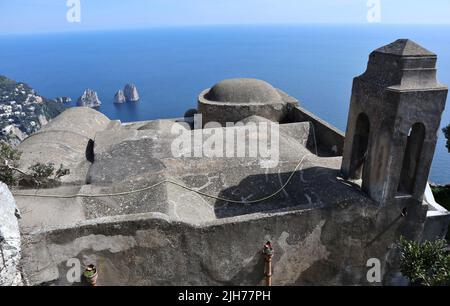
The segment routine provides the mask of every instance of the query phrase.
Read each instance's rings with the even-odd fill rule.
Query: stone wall
[[[368,199],[364,201],[346,201],[332,208],[304,210],[272,214],[256,214],[227,218],[196,226],[184,223],[170,221],[165,214],[153,213],[111,217],[89,221],[72,228],[48,229],[28,235],[23,243],[27,256],[23,262],[29,284],[53,284],[68,285],[66,274],[69,268],[65,265],[70,258],[78,258],[84,265],[96,263],[99,273],[98,285],[260,285],[264,279],[264,260],[261,252],[263,244],[270,239],[275,248],[273,285],[372,285],[367,280],[367,259],[378,258],[381,263],[382,279],[384,284],[390,284],[398,270],[396,242],[401,234],[416,239],[421,235],[427,206],[411,204],[407,207],[408,215],[401,217],[404,207],[397,202],[382,208]]]
[[[314,127],[315,136],[316,136],[318,144],[323,147],[323,150],[332,153],[336,156],[341,156],[343,152],[344,141],[345,137],[344,133],[305,109],[297,106],[292,108],[289,113],[289,122],[300,122],[307,121],[312,123]]]

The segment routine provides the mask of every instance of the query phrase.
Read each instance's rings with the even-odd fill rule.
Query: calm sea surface
[[[441,83],[450,84],[450,26],[361,26],[339,25],[309,26],[284,26],[165,28],[127,31],[5,36],[0,36],[0,73],[16,80],[26,82],[45,97],[69,96],[75,100],[87,87],[97,91],[102,102],[101,111],[112,119],[119,119],[123,122],[182,116],[188,108],[196,107],[197,95],[204,89],[225,78],[248,77],[263,79],[300,100],[302,105],[340,129],[345,130],[353,77],[362,73],[365,69],[369,53],[376,48],[400,38],[409,38],[438,54],[438,75]],[[429,180],[439,183],[450,183],[450,154],[446,151],[444,138],[441,131]],[[113,94],[129,82],[136,83],[142,100],[135,104],[113,105]],[[450,122],[450,105],[443,115],[442,125]]]

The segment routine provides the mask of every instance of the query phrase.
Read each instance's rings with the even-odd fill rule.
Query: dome
[[[236,79],[229,79],[219,82],[210,89],[205,96],[206,99],[210,101],[230,103],[282,103],[282,99],[279,93],[273,86],[266,82],[261,80],[248,78],[238,78]]]

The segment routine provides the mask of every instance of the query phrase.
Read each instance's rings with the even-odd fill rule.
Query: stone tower
[[[371,52],[366,72],[354,79],[346,133],[341,171],[344,177],[350,179],[362,179],[362,189],[374,200],[383,205],[394,199],[407,199],[421,201],[424,193],[435,148],[439,126],[447,95],[448,88],[436,80],[436,66],[437,56],[410,40],[401,39]]]

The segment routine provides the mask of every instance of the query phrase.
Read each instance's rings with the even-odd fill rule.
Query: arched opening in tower
[[[370,128],[370,124],[368,116],[364,113],[360,113],[357,119],[354,137],[352,151],[350,169],[349,177],[352,179],[361,179],[363,167],[367,157],[368,145]]]
[[[403,163],[398,188],[398,194],[413,194],[415,182],[423,144],[425,135],[425,126],[421,123],[415,123],[410,129],[408,134],[408,138],[406,146],[405,153],[403,159]]]

